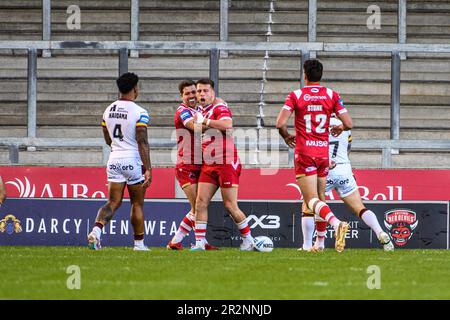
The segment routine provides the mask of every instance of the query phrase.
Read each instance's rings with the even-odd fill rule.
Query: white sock
[[[303,249],[307,250],[311,248],[312,246],[312,242],[313,236],[315,229],[315,220],[313,216],[302,216],[302,223],[303,243]]]
[[[195,224],[195,216],[191,213],[193,212],[188,212],[185,216],[181,222],[179,227],[174,236],[172,242],[174,243],[178,243],[183,241],[183,240],[188,234],[192,229],[192,226],[196,225]]]
[[[144,240],[134,240],[134,245],[140,247],[144,246]]]
[[[199,221],[198,220],[195,224],[195,230],[196,246],[200,247],[204,247],[206,243],[206,236],[207,222]]]
[[[382,229],[377,219],[375,214],[370,210],[366,210],[361,216],[361,219],[374,231],[378,238],[379,235],[382,231]]]
[[[102,231],[102,229],[98,228],[100,227],[94,226],[92,230],[98,239],[102,238],[101,237]]]

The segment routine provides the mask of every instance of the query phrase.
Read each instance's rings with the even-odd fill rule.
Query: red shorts
[[[210,183],[220,187],[221,188],[225,188],[238,187],[239,183],[239,179],[241,172],[241,165],[239,162],[236,167],[231,164],[211,165],[203,165],[201,171],[199,182]]]
[[[303,176],[308,176],[317,174],[318,177],[327,177],[329,170],[329,158],[316,157],[312,157],[305,155],[299,154],[295,154],[295,158],[294,160],[296,177],[297,179]]]
[[[175,174],[176,178],[178,181],[181,188],[183,189],[188,186],[193,184],[197,184],[200,176],[201,169],[201,165],[192,165],[180,164],[182,165],[177,165],[175,169]]]

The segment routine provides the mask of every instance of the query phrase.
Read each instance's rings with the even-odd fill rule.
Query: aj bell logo
[[[10,184],[16,187],[20,194],[19,195],[20,198],[31,198],[35,197],[36,188],[37,187],[33,184],[32,188],[30,182],[25,176],[24,181],[25,179],[25,184],[19,179],[15,178],[16,183],[13,181],[9,181],[4,184]]]
[[[7,185],[13,185],[17,190],[19,198],[54,198],[54,191],[57,193],[56,197],[67,198],[105,198],[105,192],[97,190],[90,192],[88,185],[76,183],[69,184],[63,183],[55,184],[47,183],[41,186],[36,187],[35,183],[31,184],[29,178],[25,177],[23,179],[13,178],[15,179],[4,183]],[[123,170],[133,170],[135,167],[129,166]],[[15,194],[14,197],[18,197]]]
[[[275,215],[262,215],[258,217],[254,215],[250,215],[248,216],[248,220],[250,227],[250,228],[254,228],[258,226],[262,228],[263,229],[278,229],[280,226],[280,217]],[[254,220],[254,223],[250,225],[250,220]]]

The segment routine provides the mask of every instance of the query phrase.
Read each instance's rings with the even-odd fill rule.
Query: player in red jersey
[[[348,224],[337,219],[332,212],[327,204],[319,199],[319,195],[325,189],[327,176],[329,168],[329,156],[328,152],[329,138],[329,125],[332,112],[342,121],[342,125],[331,128],[331,133],[337,136],[344,130],[352,129],[352,121],[338,93],[328,88],[321,86],[319,82],[322,77],[323,65],[317,60],[307,60],[304,64],[304,74],[306,86],[290,93],[285,100],[285,104],[279,114],[276,125],[281,135],[289,147],[295,148],[295,169],[297,182],[301,190],[305,202],[310,210],[325,220],[334,227],[336,240],[335,247],[338,252],[342,252],[345,247],[345,238],[348,228]],[[287,123],[291,113],[295,111],[295,124],[296,136],[288,134]]]
[[[176,177],[179,183],[190,203],[191,209],[182,220],[177,231],[172,239],[167,245],[167,249],[182,250],[182,242],[185,236],[191,231],[195,224],[195,202],[197,195],[197,187],[202,163],[201,142],[202,126],[195,124],[194,117],[196,113],[201,112],[197,106],[196,91],[195,81],[190,80],[183,80],[179,85],[179,90],[182,102],[177,109],[174,117],[177,139],[178,151],[177,149]],[[206,250],[214,250],[218,248],[205,243]]]
[[[237,202],[238,189],[241,166],[232,134],[232,113],[225,103],[214,104],[215,95],[214,88],[214,82],[209,79],[202,79],[197,82],[197,99],[199,103],[203,108],[202,115],[197,115],[196,121],[203,124],[209,128],[204,134],[202,143],[203,163],[199,180],[198,191],[196,202],[196,218],[195,229],[196,245],[191,250],[205,250],[207,221],[208,217],[208,208],[210,201],[217,190],[220,187],[225,208],[227,209],[240,231],[243,241],[240,247],[241,251],[249,251],[254,249],[254,241],[245,215],[239,208]]]

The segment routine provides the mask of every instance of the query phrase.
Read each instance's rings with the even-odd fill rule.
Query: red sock
[[[195,221],[191,219],[190,218],[190,213],[188,213],[182,220],[182,221],[179,227],[179,231],[186,235],[187,234],[191,231],[195,224]]]
[[[250,233],[250,228],[248,224],[247,219],[244,219],[242,222],[237,224],[237,225],[242,237],[244,238],[248,236]]]

